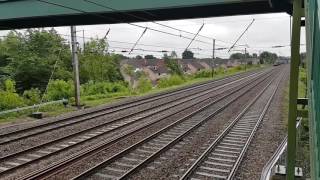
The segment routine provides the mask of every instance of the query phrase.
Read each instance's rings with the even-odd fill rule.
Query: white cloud
[[[230,47],[231,45],[244,30],[254,17],[256,20],[252,26],[238,43],[239,44],[249,44],[248,52],[253,53],[258,53],[264,50],[268,50],[286,56],[290,55],[290,48],[288,47],[275,49],[269,47],[276,45],[290,45],[289,16],[283,13],[278,13],[276,14],[268,14],[224,17],[191,19],[167,21],[161,21],[159,23],[174,27],[179,29],[196,33],[203,23],[205,24],[200,34],[206,36],[213,37],[217,39],[216,43],[217,47]],[[108,36],[108,40],[115,41],[122,41],[134,43],[140,36],[144,29],[126,24],[115,24],[111,25],[78,26],[76,30],[85,30],[84,37],[104,37],[109,27],[111,30]],[[164,46],[162,47],[151,47],[139,45],[136,47],[153,50],[175,50],[180,55],[189,43],[191,40],[164,34],[150,30],[148,30],[138,44],[148,44],[156,46]],[[190,47],[195,52],[197,57],[211,57],[212,51],[212,40],[201,37],[196,38],[207,43],[203,43],[194,41]],[[174,30],[149,22],[138,23],[136,24],[172,33],[178,35],[188,36],[190,38],[194,37],[192,35]],[[132,44],[109,42],[111,49],[121,51],[121,48],[111,48],[115,47],[131,48]],[[70,31],[69,27],[57,27],[58,33],[70,35]],[[222,57],[228,57],[230,54],[225,51],[216,51],[216,55]],[[133,54],[149,54],[152,52],[145,52],[137,51]],[[302,38],[302,44],[304,44],[305,38],[305,34],[303,29]],[[0,35],[6,34],[6,31],[1,31]],[[80,45],[82,42],[82,38],[78,38]],[[160,57],[162,53],[153,53]],[[78,36],[82,36],[82,32],[78,32]],[[304,52],[305,47],[301,48]],[[197,50],[193,48],[199,48]]]

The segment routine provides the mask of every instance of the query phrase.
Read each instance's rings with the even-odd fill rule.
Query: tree
[[[164,59],[169,59],[169,57],[167,53],[164,53],[163,58]]]
[[[276,53],[272,53],[267,51],[265,51],[261,53],[259,57],[260,61],[261,64],[265,63],[272,64],[278,59],[278,57]]]
[[[245,53],[234,53],[230,55],[230,59],[240,59],[251,58],[254,57],[249,54],[250,53],[243,54]]]
[[[152,55],[145,55],[145,59],[155,59],[157,58]]]
[[[244,57],[244,54],[240,53],[234,53],[230,55],[230,59],[244,59],[245,55]]]
[[[103,40],[96,40],[92,39],[92,40],[86,43],[86,49],[84,53],[79,57],[80,61],[80,80],[83,84],[89,81],[99,82],[104,81],[114,82],[123,80],[120,70],[120,57],[117,55],[109,55],[104,52],[108,44]]]
[[[136,59],[143,59],[143,57],[139,55],[138,56],[137,54]]]
[[[193,59],[194,57],[194,53],[193,52],[189,50],[185,50],[182,54],[182,59]]]
[[[170,58],[175,59],[179,58],[178,57],[176,52],[174,51],[172,51],[170,55]]]
[[[254,58],[258,58],[258,57],[257,53],[253,53],[252,56]]]
[[[2,81],[8,78],[12,78],[16,83],[18,92],[21,93],[25,90],[32,88],[38,88],[43,91],[47,84],[54,65],[58,60],[59,64],[59,73],[55,74],[55,78],[66,79],[72,77],[70,72],[72,68],[70,60],[71,56],[69,48],[64,42],[64,39],[60,37],[54,29],[49,30],[39,29],[28,29],[25,33],[21,33],[14,31],[9,32],[8,36],[0,42],[1,51],[0,58],[1,59],[0,72]],[[69,77],[58,77],[63,75]]]
[[[165,63],[168,68],[169,69],[171,74],[183,75],[183,71],[180,65],[177,60],[171,59],[167,58],[169,59],[165,59]]]

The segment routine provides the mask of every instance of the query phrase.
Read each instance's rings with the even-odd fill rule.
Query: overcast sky
[[[204,22],[204,26],[199,35],[211,37],[216,39],[216,48],[225,47],[230,47],[233,43],[247,27],[254,18],[256,20],[253,24],[237,44],[240,45],[248,45],[247,49],[250,54],[254,53],[258,53],[264,50],[272,51],[282,56],[290,56],[290,30],[289,26],[290,22],[290,16],[284,13],[279,13],[275,14],[268,14],[224,17],[212,18],[190,19],[166,21],[158,21],[160,23],[174,27],[179,29],[196,33]],[[84,30],[85,41],[88,41],[90,37],[104,37],[110,27],[110,32],[107,37],[109,45],[109,51],[120,52],[123,50],[129,50],[137,40],[145,29],[126,24],[114,24],[112,25],[103,25],[77,26],[78,31]],[[179,57],[191,40],[156,32],[148,29],[139,42],[135,49],[141,49],[153,51],[159,51],[163,50],[170,51],[176,51]],[[202,58],[212,58],[212,39],[197,36],[196,39],[202,42],[194,41],[189,48],[195,53],[195,57]],[[144,23],[135,23],[137,24],[175,34],[193,38],[193,35],[164,27],[151,22]],[[244,46],[240,46],[235,48],[233,52],[228,53],[227,50],[216,50],[216,57],[227,58],[231,53],[244,51]],[[129,56],[152,54],[158,57],[162,57],[163,53],[136,50]],[[59,33],[68,35],[64,37],[69,40],[70,31],[70,27],[56,27]],[[302,32],[302,39],[301,44],[305,44],[305,32],[303,27]],[[282,48],[271,48],[278,45],[287,46]],[[81,45],[84,39],[78,37],[78,41]],[[77,36],[83,36],[82,32],[78,32]],[[301,45],[302,51],[305,51],[305,46]],[[122,53],[127,56],[129,53]],[[3,30],[2,35],[6,33]]]

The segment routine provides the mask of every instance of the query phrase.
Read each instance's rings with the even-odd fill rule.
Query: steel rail
[[[128,177],[144,167],[145,165],[153,160],[166,150],[173,146],[177,142],[183,138],[188,134],[190,133],[189,129],[186,133],[178,137],[173,141],[171,142],[166,146],[162,149],[161,149],[156,152],[145,161],[144,161],[135,167],[131,169],[131,170],[127,172],[119,178],[119,180],[121,179],[125,180],[124,179],[130,178]],[[191,127],[190,130],[192,129]],[[267,86],[269,86],[268,84]]]
[[[249,138],[245,145],[245,146],[241,152],[241,153],[234,166],[232,170],[231,171],[230,175],[228,176],[228,180],[229,180],[233,179],[240,164],[247,150],[248,149],[251,142],[258,128],[265,116],[276,93],[279,87],[279,85],[284,75],[284,73],[278,82],[275,89],[269,99],[260,116],[254,128],[251,133]]]
[[[170,108],[175,107],[182,104],[200,97],[200,96],[204,96],[216,90],[217,90],[234,83],[240,81],[240,79],[228,83],[210,90],[210,91],[203,94],[200,94],[192,98],[186,100],[177,104],[172,105],[159,111],[140,117],[137,119],[102,133],[79,142],[75,144],[73,144],[67,147],[62,148],[59,150],[50,153],[40,157],[13,167],[7,170],[3,171],[0,172],[0,175],[8,173],[18,168],[20,168],[26,165],[47,157],[56,154],[60,152],[71,148],[77,145],[83,144],[84,143],[95,138],[114,132],[130,125],[160,112],[162,112],[169,109]],[[52,144],[58,144],[58,142],[84,133],[87,131],[92,131],[92,130],[100,128],[108,124],[110,122],[93,127],[87,129],[80,132],[77,132],[70,135],[47,142],[18,152],[10,154],[0,158],[0,161],[3,162],[18,156],[22,154],[48,146]],[[165,116],[158,120],[156,121],[160,121],[175,114],[185,110],[187,108],[189,108],[199,103],[200,102],[196,102],[176,112],[174,112]],[[249,79],[234,87],[225,90],[224,92],[234,89],[238,90],[244,87],[243,85],[247,82],[249,82],[253,80]],[[220,95],[224,93],[222,92],[217,94],[216,94],[209,97],[209,99]],[[266,73],[261,73],[261,74],[253,79],[257,79],[264,75]],[[245,79],[249,78],[248,76],[247,78],[243,78]],[[123,119],[125,118],[121,118],[119,119]],[[120,121],[122,120],[116,119]]]
[[[75,124],[85,121],[89,120],[87,119],[82,119],[84,120],[74,122],[74,123],[67,124],[46,130],[40,131],[15,138],[0,142],[0,145],[4,145],[23,139],[34,136],[61,128]],[[139,110],[140,111],[133,112],[127,115],[117,118],[112,121],[104,123],[104,125],[115,122],[115,121],[120,120],[134,116],[140,113],[143,113],[147,111],[161,107],[181,99],[185,98],[184,96],[182,97],[161,103],[153,107],[148,108]],[[236,80],[222,85],[217,86],[213,87],[216,88],[215,90],[225,87],[227,85],[232,84],[241,80],[249,78],[258,74],[259,75],[267,72],[260,72],[262,73],[258,73],[250,75],[246,77],[241,78]],[[206,91],[208,91],[212,92],[213,91],[209,89],[205,89],[197,92],[192,92],[194,93],[187,95],[189,96],[196,95],[194,94],[202,93]]]
[[[143,125],[135,129],[133,129],[129,132],[125,132],[113,137],[113,138],[109,139],[106,141],[101,142],[81,151],[70,156],[53,163],[48,167],[43,168],[29,173],[17,179],[27,179],[42,178],[42,177],[51,175],[57,173],[62,170],[68,165],[72,163],[74,163],[84,158],[87,158],[96,154],[104,150],[108,146],[113,144],[118,141],[126,138],[141,130],[146,128],[156,123],[157,122],[150,122],[148,123]],[[194,111],[188,114],[176,121],[174,122],[177,123],[183,121],[183,120],[188,118],[199,112],[209,106],[223,99],[225,97],[222,97],[210,103],[200,109]],[[237,91],[236,89],[235,92]]]
[[[140,101],[146,100],[150,98],[155,98],[161,96],[165,96],[171,93],[171,94],[175,93],[176,94],[186,91],[192,90],[196,88],[208,85],[212,83],[217,83],[223,81],[240,76],[244,76],[248,74],[253,73],[259,72],[262,70],[253,70],[255,71],[249,72],[238,73],[231,76],[220,78],[214,80],[210,80],[205,82],[195,83],[195,84],[182,87],[176,89],[158,93],[137,98],[132,100],[121,102],[104,107],[101,108],[103,109],[98,109],[90,111],[84,113],[94,113],[107,110],[110,109],[115,108],[133,103]],[[88,114],[79,114],[77,115],[72,115],[69,117],[65,117],[56,121],[47,123],[24,129],[22,129],[10,132],[4,134],[0,134],[0,138],[4,135],[8,135],[13,134],[20,131],[28,130],[32,128],[37,128],[42,126],[47,125],[53,124],[63,120],[67,120],[67,119],[80,117]],[[5,126],[0,128],[1,132],[1,129],[10,128],[18,125],[8,125],[10,126]],[[25,123],[21,123],[24,124],[29,124],[33,122],[27,122]]]
[[[205,151],[193,164],[185,173],[180,179],[181,180],[185,180],[190,178],[190,177],[202,163],[218,145],[230,132],[235,126],[237,123],[244,115],[254,104],[260,97],[268,88],[272,83],[274,81],[272,81],[256,96],[255,97],[243,110],[224,130],[216,139]],[[233,165],[231,170],[226,179],[231,180],[234,176],[245,154],[248,147],[249,147],[250,143],[253,138],[255,133],[266,113],[276,92],[277,92],[280,82],[284,75],[284,73],[283,72],[282,76],[278,82],[277,81],[276,87],[272,94],[269,98],[267,103],[264,107],[264,108],[259,117],[249,136],[236,161]]]
[[[57,123],[65,123],[65,120],[71,120],[82,117],[85,117],[84,119],[73,122],[66,124],[61,125],[57,127],[52,128],[48,130],[39,131],[39,132],[31,134],[30,134],[29,138],[32,135],[36,135],[41,133],[50,131],[68,126],[93,119],[99,117],[109,114],[117,112],[123,110],[128,109],[132,107],[150,102],[175,95],[184,92],[191,91],[198,88],[205,86],[210,86],[210,84],[215,83],[222,82],[229,79],[242,75],[243,74],[238,74],[240,75],[230,77],[225,79],[221,79],[216,81],[211,81],[207,83],[198,85],[197,86],[193,86],[187,89],[182,89],[172,92],[166,92],[163,94],[155,95],[155,97],[150,97],[145,99],[139,100],[135,100],[132,102],[126,102],[123,104],[116,105],[109,107],[104,108],[100,110],[89,112],[86,114],[81,114],[70,117],[65,118],[63,122],[61,120],[47,123],[28,128],[14,131],[8,133],[2,134],[0,134],[0,139],[10,135],[15,135],[18,133],[22,133],[47,126],[53,125]],[[0,145],[4,145],[13,141],[13,140],[17,140],[22,139],[27,137],[29,136],[21,136],[23,137],[16,138],[8,141],[4,141],[0,142]],[[116,108],[124,105],[125,107],[113,110],[111,109]],[[94,116],[86,117],[85,116],[89,116],[91,114],[98,113],[101,112],[103,113],[92,115]],[[102,112],[107,110],[110,109],[112,111]],[[260,72],[256,72],[252,74],[255,74]],[[203,91],[199,91],[201,92],[205,91],[204,89]],[[139,103],[135,104],[133,104],[137,102]],[[130,106],[125,106],[125,105],[129,105]]]
[[[133,168],[128,171],[119,178],[120,179],[125,179],[151,161],[160,154],[175,144],[181,139],[186,136],[194,130],[223,110],[227,107],[232,103],[244,95],[249,91],[251,90],[251,87],[236,97],[229,101],[221,107],[213,112],[208,116],[203,119],[187,130],[184,133],[177,137],[172,141],[162,148],[160,149],[145,160]],[[106,165],[110,164],[120,158],[127,154],[128,154],[133,150],[144,144],[154,138],[158,136],[162,133],[172,128],[178,124],[183,123],[183,121],[180,121],[173,123],[166,127],[162,129],[142,140],[117,154],[106,160],[100,163],[92,168],[77,176],[73,178],[74,180],[79,179],[81,179],[87,177],[98,170],[99,169],[101,169]],[[264,79],[255,84],[254,86],[256,86],[265,80],[267,78],[264,78]],[[210,105],[202,108],[199,112],[209,107]]]

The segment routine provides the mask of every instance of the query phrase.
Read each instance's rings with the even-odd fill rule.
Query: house
[[[130,65],[133,69],[133,73],[136,74],[140,72],[145,74],[152,82],[154,84],[156,84],[159,79],[163,77],[165,77],[169,75],[169,71],[166,66],[164,60],[160,59],[125,59],[120,62],[121,66],[121,72],[123,75],[125,80],[129,82],[134,87],[136,87],[138,80],[139,77],[134,75],[130,75],[123,70]]]
[[[179,59],[179,64],[181,64],[183,71],[188,74],[193,74],[201,70],[210,69],[210,66],[207,60],[203,59]]]
[[[139,74],[144,73],[151,81],[155,86],[160,78],[166,77],[170,75],[170,71],[165,64],[165,60],[161,59],[124,59],[120,61],[121,68],[121,72],[125,80],[130,83],[131,87],[136,87],[138,84]],[[224,67],[224,68],[237,66],[244,63],[244,60],[226,59],[222,59],[218,58],[214,59],[207,58],[205,59],[177,59],[178,63],[182,69],[186,74],[194,74],[202,70],[210,70],[211,66],[216,67]],[[128,67],[130,67],[132,72],[127,72]],[[252,60],[252,62],[258,62],[258,58],[257,60]]]

